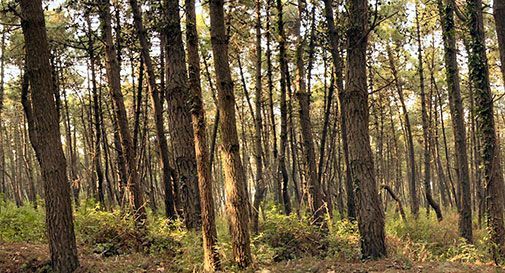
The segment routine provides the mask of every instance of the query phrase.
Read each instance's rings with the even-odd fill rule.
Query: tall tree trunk
[[[423,137],[424,141],[424,184],[426,200],[428,204],[432,207],[436,214],[438,221],[441,221],[443,218],[441,210],[439,206],[433,198],[432,194],[431,179],[431,162],[430,143],[431,138],[430,126],[428,117],[429,101],[431,100],[426,98],[425,89],[425,82],[423,64],[422,46],[421,35],[418,6],[416,1],[415,16],[416,14],[416,31],[417,39],[418,61],[418,73],[419,77],[421,104]]]
[[[151,99],[154,111],[156,131],[161,158],[162,168],[162,180],[165,187],[165,210],[167,218],[171,219],[175,219],[175,209],[172,184],[171,181],[171,172],[172,168],[170,167],[167,141],[164,130],[163,113],[163,109],[158,88],[156,82],[156,77],[154,68],[149,51],[150,46],[146,32],[143,26],[141,11],[136,0],[130,0],[136,31],[141,47],[141,54],[144,61],[147,72],[148,82],[151,93]]]
[[[349,160],[349,152],[347,134],[347,121],[344,113],[346,105],[342,103],[344,91],[343,77],[342,60],[339,50],[340,37],[337,29],[335,25],[332,4],[332,0],[324,0],[325,6],[325,15],[327,23],[329,40],[331,48],[331,52],[333,64],[335,71],[335,76],[339,95],[339,99],[341,130],[341,134],[345,167],[345,182],[347,194],[347,215],[349,219],[356,219],[356,209],[354,188],[352,184]]]
[[[297,76],[298,88],[296,95],[300,106],[300,121],[301,133],[303,141],[305,165],[306,164],[308,168],[307,193],[309,210],[312,215],[315,224],[319,225],[323,224],[324,218],[324,212],[322,196],[321,195],[320,182],[318,178],[315,153],[315,148],[310,117],[310,95],[307,91],[307,84],[305,78],[306,75],[303,54],[305,48],[305,44],[304,40],[301,36],[301,25],[302,19],[305,13],[305,8],[306,4],[304,0],[298,0],[298,18],[296,22],[295,32],[297,40],[296,57]],[[281,36],[281,40],[285,42],[285,37]],[[281,14],[283,10],[279,9],[279,13]],[[287,63],[285,69],[287,69]]]
[[[209,152],[208,148],[205,115],[202,96],[200,70],[200,61],[198,39],[195,4],[195,0],[186,0],[185,4],[186,8],[186,38],[188,61],[189,65],[188,69],[189,73],[189,87],[191,92],[192,104],[192,120],[195,137],[195,145],[199,187],[201,204],[202,226],[202,230],[204,250],[204,268],[208,271],[216,271],[220,270],[220,260],[217,245],[217,233],[215,221],[213,190],[214,179],[212,178],[209,162]]]
[[[187,71],[183,44],[179,10],[179,0],[164,0],[164,6],[166,14],[167,23],[164,32],[167,39],[166,55],[167,55],[166,66],[166,83],[167,87],[166,94],[169,116],[169,125],[174,151],[175,163],[175,167],[179,181],[179,191],[180,195],[183,199],[184,213],[184,222],[188,228],[199,228],[201,225],[201,218],[200,200],[198,187],[197,164],[195,157],[195,153],[194,132],[191,123],[190,106],[190,93],[188,87]]]
[[[23,106],[29,126],[30,139],[40,165],[44,184],[47,231],[52,267],[55,272],[62,273],[72,272],[79,267],[72,214],[70,191],[70,186],[66,172],[66,161],[64,156],[59,128],[57,109],[53,98],[54,88],[51,73],[49,50],[43,10],[41,0],[20,0],[22,18],[21,23],[25,41],[26,59],[26,71],[22,89]],[[29,86],[31,87],[30,98],[28,98]]]
[[[411,211],[413,215],[417,218],[419,211],[419,200],[417,194],[416,176],[415,159],[415,155],[413,138],[411,126],[405,101],[403,91],[403,86],[398,76],[398,71],[397,73],[395,62],[392,51],[389,45],[387,47],[387,52],[391,71],[393,75],[396,88],[400,101],[403,113],[407,135],[407,145],[409,157],[409,188],[411,207]]]
[[[243,268],[249,266],[252,261],[248,224],[249,219],[247,194],[245,191],[245,180],[244,171],[240,155],[239,143],[236,124],[234,88],[229,64],[228,47],[228,38],[225,29],[224,0],[209,0],[210,10],[211,38],[218,90],[218,106],[222,116],[220,122],[222,145],[223,166],[225,177],[225,184],[227,199],[227,207],[234,259],[238,266]]]
[[[265,181],[263,178],[263,165],[262,158],[263,154],[262,143],[262,112],[261,114],[262,106],[262,49],[261,40],[262,36],[261,31],[261,0],[256,0],[256,42],[255,49],[256,47],[255,95],[255,150],[254,148],[255,156],[255,161],[256,167],[255,180],[256,188],[253,202],[252,219],[252,229],[254,233],[259,233],[259,211],[261,203],[265,195],[266,190]]]
[[[493,247],[493,254],[496,260],[501,259],[505,253],[504,247],[505,243],[505,233],[503,213],[504,209],[503,200],[504,185],[497,139],[496,127],[494,118],[493,99],[490,86],[488,60],[486,54],[485,37],[483,21],[482,0],[467,0],[467,11],[470,41],[470,48],[469,61],[470,75],[474,90],[476,113],[476,119],[478,127],[478,135],[481,146],[480,154],[483,172],[482,173],[482,179],[486,189],[486,208],[491,239],[496,247]]]
[[[494,16],[497,35],[500,55],[500,62],[501,66],[500,66],[502,74],[503,80],[505,83],[505,0],[493,0],[493,14]]]
[[[121,85],[120,72],[121,68],[119,63],[116,50],[113,43],[111,21],[110,4],[109,0],[100,0],[100,17],[103,29],[103,39],[105,44],[106,72],[109,85],[109,89],[114,105],[115,116],[118,129],[118,133],[126,163],[126,172],[128,177],[127,184],[133,196],[133,203],[134,217],[138,228],[143,229],[145,226],[145,222],[147,217],[144,204],[142,187],[137,168],[137,158],[135,148],[133,146],[131,134],[128,125],[128,119],[125,107],[123,95],[121,91]]]
[[[276,5],[278,13],[278,19],[277,23],[279,38],[279,48],[280,80],[280,110],[281,120],[280,143],[280,147],[278,157],[278,167],[280,177],[282,180],[281,186],[282,192],[282,201],[284,208],[284,213],[288,216],[291,212],[291,207],[288,193],[288,186],[289,178],[286,167],[287,130],[287,104],[286,100],[287,86],[289,83],[287,78],[288,68],[286,53],[286,37],[284,29],[283,14],[283,4],[281,0],[276,0]]]
[[[469,242],[473,242],[472,229],[472,212],[471,203],[470,182],[466,141],[466,132],[464,120],[464,112],[460,86],[459,71],[457,60],[457,53],[455,32],[454,9],[457,8],[453,0],[446,0],[445,5],[443,0],[437,0],[442,25],[442,29],[444,45],[444,57],[446,69],[446,78],[448,89],[449,100],[455,143],[458,180],[461,186],[461,204],[459,222],[459,234]]]
[[[358,208],[357,218],[361,239],[361,253],[364,258],[379,258],[387,255],[385,242],[384,219],[384,214],[376,183],[372,150],[370,145],[369,126],[368,98],[366,66],[366,53],[368,41],[368,0],[350,0],[349,5],[350,23],[347,32],[348,45],[347,68],[347,87],[345,91],[343,103],[347,105],[345,113],[348,122],[349,151],[352,180],[356,187],[356,193]]]

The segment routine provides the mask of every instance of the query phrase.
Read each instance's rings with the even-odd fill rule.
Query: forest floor
[[[413,262],[406,260],[390,258],[376,261],[344,261],[331,259],[303,258],[284,262],[267,265],[256,264],[245,272],[250,273],[328,273],[347,272],[351,273],[394,272],[417,272],[440,273],[501,272],[505,273],[505,269],[488,264],[475,264],[444,262]],[[170,264],[173,258],[167,258],[160,255],[148,255],[140,253],[136,253],[105,257],[95,253],[84,247],[79,247],[81,266],[76,272],[104,272],[108,273],[133,272],[172,272]],[[47,245],[43,244],[15,243],[0,243],[0,273],[48,272],[48,252]],[[188,272],[196,271],[188,268]]]

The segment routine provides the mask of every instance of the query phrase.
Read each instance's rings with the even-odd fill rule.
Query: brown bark
[[[166,26],[164,32],[167,41],[166,50],[166,100],[168,105],[169,119],[169,126],[175,161],[175,169],[177,173],[180,197],[183,198],[182,203],[184,207],[184,222],[188,228],[199,228],[201,224],[200,200],[198,188],[197,163],[195,157],[195,153],[194,132],[191,123],[191,116],[190,93],[188,87],[187,71],[183,44],[179,10],[179,0],[164,0],[165,16],[167,20]]]
[[[446,71],[446,80],[448,85],[449,103],[453,123],[456,154],[457,172],[461,190],[459,226],[460,235],[469,242],[473,242],[472,229],[472,213],[471,204],[470,181],[466,140],[466,132],[464,120],[464,112],[460,86],[459,72],[457,60],[457,54],[454,19],[454,9],[457,9],[453,0],[447,0],[444,4],[443,0],[437,1],[442,24],[442,29],[444,45],[444,56]]]
[[[261,31],[261,0],[256,0],[255,8],[256,12],[256,41],[255,48],[256,50],[255,83],[255,137],[254,146],[256,170],[255,177],[255,190],[252,213],[252,229],[254,233],[259,233],[259,211],[261,203],[265,195],[266,190],[265,181],[263,177],[263,165],[262,158],[263,154],[262,143],[262,115],[261,111],[262,107],[262,51],[261,40],[262,36]]]
[[[361,237],[361,252],[363,258],[379,258],[387,255],[385,243],[384,214],[376,183],[372,150],[370,145],[368,99],[366,64],[366,53],[368,41],[368,0],[351,0],[349,4],[350,23],[347,32],[348,45],[347,68],[347,87],[345,91],[343,103],[347,105],[345,113],[348,123],[349,150],[351,173],[353,182],[356,187],[358,225]]]
[[[349,219],[356,219],[356,213],[355,194],[351,179],[349,159],[349,152],[347,134],[347,121],[344,113],[346,105],[342,103],[343,99],[344,85],[343,83],[342,60],[339,50],[340,37],[335,25],[332,4],[332,0],[325,0],[325,15],[327,23],[329,40],[331,48],[331,52],[338,92],[339,108],[341,127],[341,136],[343,149],[345,168],[345,183],[347,194],[347,215]]]
[[[25,41],[26,59],[25,58],[26,67],[25,80],[22,87],[22,94],[23,106],[29,126],[29,136],[39,162],[44,183],[47,231],[52,267],[55,272],[62,273],[72,272],[79,266],[72,215],[70,187],[66,171],[66,161],[64,156],[59,128],[57,109],[53,98],[54,88],[51,73],[49,50],[43,10],[41,0],[24,0],[20,2],[22,16],[21,24]],[[31,88],[31,98],[28,98],[28,83]]]
[[[400,101],[403,113],[405,123],[407,139],[407,144],[409,160],[409,188],[411,207],[411,211],[415,218],[417,217],[419,212],[419,201],[417,193],[416,177],[415,158],[414,145],[412,131],[411,127],[410,120],[405,102],[403,91],[403,86],[398,76],[398,71],[397,73],[395,62],[392,51],[389,45],[387,47],[387,51],[391,72],[392,72],[397,91]]]
[[[505,81],[505,0],[493,0],[493,13],[495,21],[496,30],[498,43],[499,46],[501,70],[504,83]]]
[[[162,179],[165,190],[165,212],[168,219],[176,219],[172,184],[171,181],[171,168],[169,160],[168,147],[167,141],[164,130],[163,113],[163,109],[160,97],[160,93],[156,83],[156,77],[154,68],[149,51],[150,45],[143,24],[141,11],[136,0],[130,0],[136,31],[141,47],[141,54],[144,61],[147,72],[148,81],[154,113],[155,124],[162,166]]]
[[[486,54],[485,37],[483,21],[482,0],[467,0],[467,11],[470,41],[470,52],[469,57],[470,79],[473,84],[476,112],[476,119],[478,127],[478,136],[480,143],[480,153],[482,168],[482,181],[485,186],[487,219],[490,232],[490,237],[495,246],[492,249],[495,260],[500,260],[504,257],[505,233],[503,213],[504,209],[503,200],[504,184],[499,152],[499,147],[497,141],[497,135],[494,117],[493,98],[490,87],[488,59]]]
[[[133,146],[131,134],[128,125],[128,119],[125,107],[123,95],[121,91],[120,66],[116,50],[113,43],[111,21],[110,4],[109,0],[100,0],[100,18],[103,30],[103,38],[105,46],[106,68],[107,79],[109,84],[109,91],[113,101],[114,111],[118,129],[118,134],[125,160],[126,172],[128,177],[127,184],[132,194],[133,200],[133,204],[134,216],[137,226],[142,229],[144,228],[147,215],[145,209],[143,197],[143,193],[137,169],[137,159],[135,148]]]
[[[402,219],[405,223],[407,220],[406,215],[404,210],[403,207],[402,203],[400,199],[394,192],[389,185],[382,185],[381,188],[388,192],[392,199],[396,201],[398,210],[399,210]]]
[[[416,3],[415,16],[416,14],[416,27],[418,58],[418,72],[419,78],[421,103],[422,121],[422,126],[424,143],[424,185],[426,200],[428,204],[432,207],[436,214],[438,221],[442,221],[443,217],[440,207],[433,198],[432,194],[431,179],[431,160],[430,145],[431,139],[430,122],[428,119],[429,99],[426,98],[425,90],[425,86],[422,49],[421,34],[418,7]]]
[[[188,60],[189,84],[192,100],[192,120],[195,137],[195,145],[201,206],[202,229],[204,252],[204,268],[208,271],[216,271],[220,270],[220,260],[217,245],[217,233],[215,221],[213,190],[214,179],[212,178],[209,162],[209,155],[205,117],[205,112],[203,106],[200,73],[200,62],[195,5],[195,0],[186,0],[186,39]]]
[[[238,266],[243,268],[249,266],[252,262],[248,224],[249,219],[248,210],[248,202],[244,184],[246,183],[240,153],[236,123],[234,90],[229,63],[228,48],[228,38],[225,29],[224,0],[209,0],[210,8],[211,38],[218,90],[218,106],[221,114],[220,123],[222,146],[223,166],[225,177],[225,184],[227,199],[226,207],[228,213],[234,260]]]

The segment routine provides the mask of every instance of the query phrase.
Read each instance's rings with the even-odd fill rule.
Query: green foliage
[[[458,214],[451,212],[446,212],[444,220],[438,222],[433,212],[428,217],[421,212],[418,219],[413,219],[411,216],[406,223],[399,219],[388,218],[386,225],[386,231],[388,235],[388,242],[390,253],[416,261],[436,261],[467,262],[472,263],[490,261],[488,236],[486,230],[474,230],[474,244],[470,244],[460,237],[457,229],[458,225]]]
[[[294,259],[309,256],[317,256],[321,257],[325,255],[329,245],[329,241],[319,229],[309,224],[307,219],[298,220],[295,214],[288,216],[271,212],[267,212],[267,219],[262,226],[262,232],[254,240],[260,244],[265,244],[271,247],[273,252],[272,260],[276,262],[281,261]]]
[[[17,208],[13,202],[6,202],[0,205],[0,241],[11,242],[45,242],[45,223],[44,214],[39,210],[35,210],[29,203],[19,208]]]

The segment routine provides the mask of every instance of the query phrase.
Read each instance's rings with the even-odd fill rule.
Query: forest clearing
[[[327,273],[344,272],[504,272],[505,260],[505,98],[505,0],[51,0],[0,0],[0,273],[48,272],[241,272],[248,273],[301,272]]]

